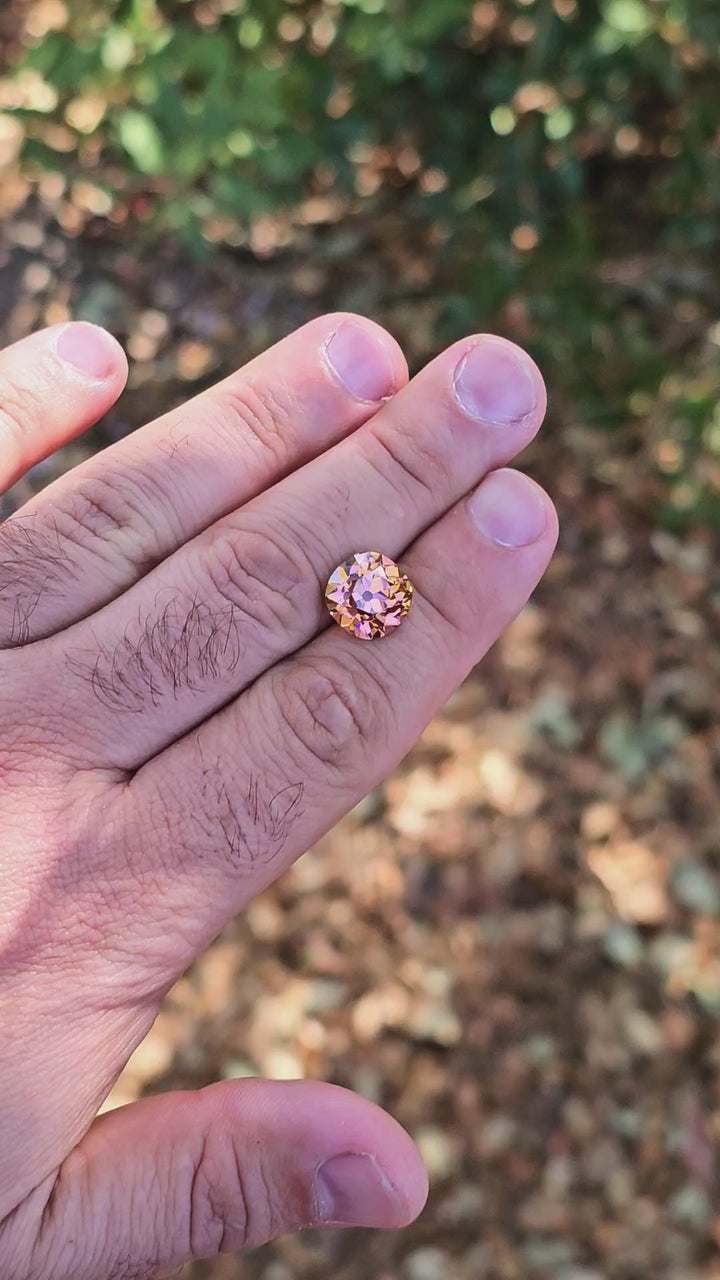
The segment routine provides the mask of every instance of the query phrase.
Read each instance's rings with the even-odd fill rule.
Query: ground
[[[196,1280],[647,1280],[720,1280],[716,1150],[720,1134],[720,759],[718,611],[720,596],[712,538],[700,528],[677,537],[662,526],[649,450],[637,434],[596,431],[576,420],[551,383],[549,426],[522,460],[558,503],[561,525],[559,552],[531,603],[391,777],[224,933],[172,990],[151,1034],[133,1056],[108,1105],[149,1093],[247,1074],[318,1077],[345,1084],[385,1105],[416,1136],[431,1172],[431,1201],[417,1224],[403,1233],[312,1233],[187,1271]],[[434,350],[433,304],[385,307],[373,280],[384,271],[381,254],[367,256],[361,277],[348,268],[348,246],[320,253],[312,230],[296,248],[266,261],[222,251],[205,264],[190,263],[172,243],[150,252],[91,222],[82,237],[54,220],[52,190],[42,200],[8,197],[0,250],[0,337],[5,344],[35,327],[73,315],[103,322],[125,343],[133,360],[128,391],[97,430],[39,467],[5,499],[5,514],[64,467],[205,386],[312,314],[334,307],[364,310],[392,328],[417,367]]]

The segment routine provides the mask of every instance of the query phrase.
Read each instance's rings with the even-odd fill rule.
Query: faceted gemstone
[[[399,625],[410,609],[413,592],[412,583],[393,560],[379,552],[367,551],[357,553],[338,566],[330,576],[325,593],[330,614],[343,630],[359,639],[370,640],[383,637]]]

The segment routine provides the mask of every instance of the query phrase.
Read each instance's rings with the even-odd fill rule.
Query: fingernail
[[[488,423],[507,425],[519,422],[532,412],[537,402],[536,389],[529,362],[523,354],[502,341],[484,340],[473,347],[458,364],[454,379],[455,394],[462,408],[473,417]]]
[[[542,490],[523,474],[510,469],[503,469],[490,474],[472,496],[468,504],[471,517],[478,530],[487,538],[499,545],[508,548],[518,548],[530,545],[539,539],[545,530],[547,522],[547,501]]]
[[[331,336],[324,349],[326,359],[335,375],[352,396],[358,399],[375,402],[391,394],[395,388],[395,373],[389,352],[379,340],[364,328],[346,322]]]
[[[88,322],[79,321],[71,323],[60,332],[56,342],[56,351],[61,359],[88,377],[100,380],[107,377],[115,365],[115,344],[110,335],[103,329]]]
[[[372,1156],[368,1154],[341,1154],[333,1157],[320,1166],[315,1175],[315,1195],[317,1218],[319,1222],[349,1226],[388,1227],[399,1225],[404,1219],[398,1196]]]

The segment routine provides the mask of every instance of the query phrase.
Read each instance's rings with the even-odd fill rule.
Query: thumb
[[[17,1212],[16,1224],[26,1240],[29,1223],[23,1209],[38,1213],[30,1258],[13,1273],[20,1280],[40,1274],[47,1280],[114,1280],[144,1277],[198,1259],[257,1246],[280,1234],[310,1226],[347,1226],[402,1227],[419,1214],[427,1196],[427,1177],[419,1155],[407,1133],[380,1108],[339,1087],[313,1082],[272,1082],[255,1079],[217,1083],[197,1092],[174,1093],[148,1098],[100,1116],[62,1166],[39,1206],[37,1191]]]

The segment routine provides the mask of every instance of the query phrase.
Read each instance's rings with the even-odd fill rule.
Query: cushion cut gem
[[[383,637],[400,624],[409,611],[413,593],[412,583],[393,560],[379,552],[368,551],[356,553],[336,568],[330,576],[325,593],[326,600],[331,616],[342,629],[360,639],[369,640]]]

